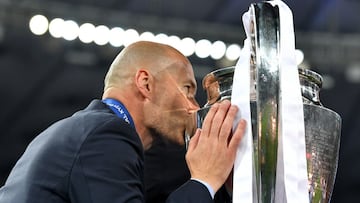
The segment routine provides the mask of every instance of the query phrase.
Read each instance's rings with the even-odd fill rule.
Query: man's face
[[[152,104],[149,111],[151,115],[147,115],[144,117],[151,119],[150,122],[151,129],[156,136],[160,136],[174,142],[180,144],[184,144],[184,137],[185,131],[192,134],[195,128],[194,126],[195,122],[193,122],[194,117],[194,113],[199,107],[199,106],[195,99],[196,87],[196,83],[192,67],[189,63],[178,62],[171,67],[163,70],[155,80],[155,93]]]

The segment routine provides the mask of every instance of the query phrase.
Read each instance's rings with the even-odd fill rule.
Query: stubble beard
[[[150,128],[150,133],[152,137],[154,142],[161,141],[162,141],[166,143],[172,143],[180,146],[183,145],[183,142],[180,141],[178,137],[179,136],[172,135],[171,133],[167,134],[163,132],[162,131],[162,130],[155,128]],[[184,131],[183,134],[185,133]]]

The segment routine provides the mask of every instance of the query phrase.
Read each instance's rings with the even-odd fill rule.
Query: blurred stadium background
[[[198,98],[200,105],[204,105],[206,97],[201,87],[202,77],[210,71],[235,64],[245,38],[241,19],[241,15],[248,10],[249,5],[259,1],[239,0],[186,0],[176,1],[154,0],[18,0],[0,0],[0,92],[1,96],[0,123],[0,186],[4,183],[9,172],[30,141],[50,124],[86,106],[90,100],[102,96],[102,81],[106,71],[116,54],[127,44],[139,39],[151,39],[171,44],[185,53],[193,64],[199,85]],[[360,0],[284,0],[293,11],[299,64],[320,73],[324,78],[324,85],[321,94],[322,103],[327,107],[339,113],[343,120],[339,166],[332,203],[360,202],[360,162],[358,156],[360,152],[360,16]],[[124,37],[114,39],[113,35]]]

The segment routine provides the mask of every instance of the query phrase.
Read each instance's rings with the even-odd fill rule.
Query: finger
[[[229,143],[229,149],[236,152],[236,151],[241,140],[245,132],[246,128],[246,121],[243,119],[241,119],[237,126],[235,131],[232,136]]]
[[[194,150],[197,146],[201,132],[201,129],[198,128],[195,133],[193,137],[191,139],[189,143],[188,150],[186,151],[190,152]]]
[[[205,118],[202,126],[202,134],[203,136],[207,136],[209,135],[212,124],[213,118],[216,113],[217,112],[219,107],[219,103],[217,103],[213,104],[210,108],[210,109]]]
[[[220,130],[221,130],[223,124],[226,117],[228,111],[231,105],[230,101],[226,100],[225,100],[220,103],[219,108],[215,115],[214,116],[210,132],[212,136],[213,135],[217,137],[215,138],[218,138]]]
[[[219,137],[219,141],[227,145],[228,145],[229,136],[231,135],[231,131],[233,126],[234,120],[238,111],[238,109],[235,105],[231,105],[229,109],[222,125],[220,130]]]

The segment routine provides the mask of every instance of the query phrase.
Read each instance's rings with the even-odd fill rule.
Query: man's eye
[[[184,91],[187,95],[190,91],[190,88],[192,87],[189,86],[184,86]]]
[[[189,93],[190,91],[190,89],[191,87],[187,85],[188,86],[185,86],[186,93]]]

